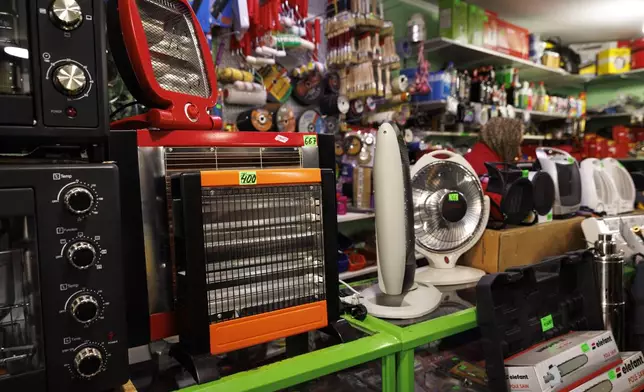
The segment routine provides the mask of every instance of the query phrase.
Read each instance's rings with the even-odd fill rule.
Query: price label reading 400
[[[239,172],[239,185],[256,185],[257,183],[257,175],[255,171],[241,171],[243,172]]]
[[[304,138],[304,147],[312,147],[317,146],[317,136],[313,135],[305,135]]]

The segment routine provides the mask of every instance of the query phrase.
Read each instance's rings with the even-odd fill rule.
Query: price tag
[[[522,177],[524,178],[528,178],[529,176],[529,170],[522,170]]]
[[[239,185],[256,185],[257,183],[257,175],[255,171],[240,171],[239,174]]]
[[[608,373],[608,377],[611,381],[617,378],[615,370],[610,370]]]
[[[554,324],[553,320],[552,315],[548,315],[542,318],[541,317],[541,321],[542,331],[545,332],[553,328],[554,328]]]
[[[313,147],[317,146],[317,136],[313,135],[305,135],[304,138],[304,147]]]
[[[457,193],[452,193],[448,195],[449,201],[459,201],[459,194]]]
[[[589,345],[587,343],[583,343],[580,347],[581,347],[582,352],[585,353],[589,351],[590,349]]]

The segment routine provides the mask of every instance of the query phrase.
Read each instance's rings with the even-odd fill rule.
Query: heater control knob
[[[103,370],[104,361],[102,352],[97,348],[89,346],[76,352],[74,359],[74,368],[79,375],[84,378],[92,378]]]
[[[84,270],[95,264],[97,254],[96,249],[92,243],[85,241],[76,241],[67,246],[65,255],[68,262],[77,269]]]
[[[55,88],[61,93],[68,96],[73,97],[81,95],[86,89],[89,78],[87,73],[80,64],[73,62],[66,62],[55,68],[53,71],[52,77]]]
[[[65,192],[63,202],[66,209],[71,213],[75,215],[84,215],[90,212],[94,206],[95,202],[94,194],[88,189],[82,186],[74,186]]]
[[[83,19],[82,9],[76,0],[54,0],[51,4],[49,11],[49,14],[52,21],[60,28],[67,31],[75,29],[82,23]]]
[[[91,323],[93,321],[99,316],[100,310],[100,305],[97,299],[92,295],[87,293],[83,293],[72,297],[68,304],[68,310],[74,319],[80,323],[85,324]]]

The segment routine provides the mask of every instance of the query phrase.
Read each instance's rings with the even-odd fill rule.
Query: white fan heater
[[[581,203],[582,193],[582,186],[580,176],[579,167],[576,159],[567,152],[559,149],[546,147],[538,147],[536,150],[536,156],[541,166],[543,171],[547,172],[552,177],[555,187],[555,202],[553,208],[554,216],[562,216],[576,213],[579,209]]]
[[[411,178],[414,215],[414,227],[416,239],[416,250],[426,257],[430,264],[429,268],[416,274],[416,281],[423,284],[442,285],[454,285],[476,282],[484,275],[484,271],[464,266],[455,266],[459,257],[476,244],[484,232],[489,218],[490,206],[489,197],[484,195],[480,181],[470,164],[461,156],[452,152],[441,150],[423,156],[412,169]]]
[[[587,158],[581,162],[580,167],[582,186],[582,196],[581,205],[586,207],[597,213],[605,213],[608,215],[617,215],[621,207],[621,200],[619,196],[618,191],[613,181],[611,171],[607,170],[601,160],[594,158]]]
[[[616,187],[620,201],[619,202],[620,207],[619,208],[618,213],[623,213],[632,212],[634,209],[634,205],[636,197],[636,189],[632,178],[630,174],[623,166],[620,162],[613,158],[605,158],[601,160],[606,170],[610,175]]]
[[[408,152],[398,128],[388,123],[380,125],[377,135],[377,147],[374,160],[374,185],[376,236],[378,267],[378,284],[361,292],[361,301],[369,313],[377,317],[395,319],[406,319],[424,316],[434,310],[439,305],[442,295],[436,288],[430,285],[418,285],[413,283],[416,269],[416,261],[414,251],[414,232],[412,216],[412,200],[410,182]]]

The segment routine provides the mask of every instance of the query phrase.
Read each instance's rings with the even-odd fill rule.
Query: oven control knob
[[[67,62],[53,69],[52,77],[55,88],[61,93],[68,96],[73,97],[81,95],[86,89],[89,78],[85,70],[79,64],[72,62]]]
[[[83,348],[77,352],[74,358],[74,368],[79,375],[84,378],[90,378],[100,373],[103,369],[103,353],[98,349],[92,346]]]
[[[64,30],[72,30],[77,28],[83,22],[83,14],[80,6],[76,0],[54,0],[51,4],[49,11],[50,18],[58,27]]]
[[[89,294],[80,294],[73,298],[69,304],[68,309],[74,319],[80,323],[85,324],[91,323],[93,321],[98,317],[100,310],[100,306],[98,300],[93,296]]]
[[[94,206],[95,202],[94,194],[87,188],[80,186],[75,186],[66,191],[63,201],[65,206],[68,211],[75,215],[84,215],[90,212]]]
[[[95,264],[97,253],[94,245],[86,241],[76,241],[67,246],[66,252],[66,258],[69,263],[76,268],[82,270],[89,268]]]

